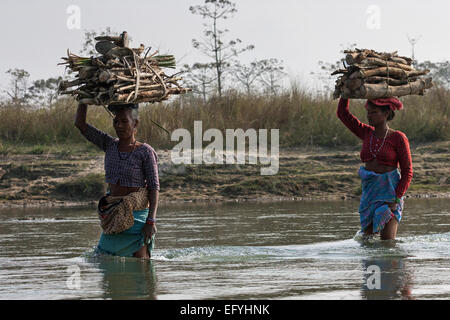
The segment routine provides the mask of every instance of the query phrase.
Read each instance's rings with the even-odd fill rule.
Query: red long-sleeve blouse
[[[376,155],[377,163],[398,168],[398,164],[400,164],[401,174],[401,178],[396,189],[396,196],[401,199],[406,192],[411,182],[413,175],[412,160],[410,150],[409,142],[406,136],[403,132],[397,131],[387,137],[383,146],[383,138],[377,138],[374,133],[375,128],[359,121],[349,110],[349,100],[341,98],[338,105],[337,116],[353,133],[363,141],[362,149],[360,154],[363,164],[372,160],[376,157],[370,152],[370,141],[372,138],[372,150]]]

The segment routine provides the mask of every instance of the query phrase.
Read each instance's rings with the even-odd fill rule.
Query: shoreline
[[[360,197],[347,197],[343,196],[337,197],[327,196],[329,197],[278,197],[268,198],[268,197],[233,199],[226,200],[220,199],[190,199],[166,200],[162,200],[158,202],[158,206],[173,206],[189,204],[190,205],[208,205],[212,204],[221,205],[235,203],[264,203],[293,202],[299,202],[310,201],[314,202],[329,201],[352,201],[359,202]],[[0,201],[0,209],[29,208],[86,208],[91,207],[95,209],[97,205],[97,201],[66,201],[44,200],[12,200],[7,203]],[[406,195],[406,200],[417,199],[450,199],[450,192],[445,193],[435,193],[431,194],[427,193],[410,195]]]
[[[159,200],[159,206],[194,204],[261,203],[312,201],[359,201],[361,194],[361,181],[357,173],[361,163],[359,157],[359,147],[352,148],[330,149],[311,148],[279,150],[279,173],[272,176],[260,176],[261,165],[173,165],[169,150],[157,150],[159,161],[159,172],[161,188]],[[106,190],[104,171],[104,153],[99,152],[92,154],[16,154],[0,155],[0,208],[23,208],[40,207],[47,208],[96,207],[97,202]],[[450,197],[450,140],[425,144],[411,148],[413,160],[414,178],[406,194],[406,198],[432,199],[445,199]]]

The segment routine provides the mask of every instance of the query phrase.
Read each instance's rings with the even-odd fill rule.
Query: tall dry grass
[[[170,149],[178,142],[170,142],[170,136],[152,123],[150,119],[157,122],[171,132],[181,127],[193,131],[194,121],[203,121],[203,132],[210,128],[224,129],[280,129],[280,143],[281,147],[314,146],[336,147],[359,144],[358,139],[336,118],[337,101],[325,96],[316,96],[294,86],[276,96],[246,95],[230,91],[221,99],[213,97],[205,102],[192,96],[185,96],[181,98],[175,98],[168,103],[141,106],[138,139],[155,147]],[[74,126],[74,121],[77,105],[73,99],[65,98],[59,100],[49,108],[36,110],[27,107],[4,104],[0,106],[0,141],[10,144],[45,144],[82,144],[87,143]],[[433,88],[424,97],[412,96],[402,98],[406,108],[397,114],[390,127],[405,132],[411,143],[430,142],[442,140],[450,140],[449,123],[450,107],[450,90],[442,88]],[[111,118],[102,107],[90,106],[88,110],[88,122],[114,136]],[[366,122],[366,112],[363,106],[364,100],[353,100],[350,109],[361,121]]]

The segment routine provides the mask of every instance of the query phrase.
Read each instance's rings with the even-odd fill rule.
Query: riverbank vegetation
[[[140,122],[138,130],[138,140],[149,143],[156,149],[170,149],[178,142],[172,142],[168,134],[152,123],[151,119],[160,124],[170,132],[179,128],[189,129],[193,135],[194,121],[202,121],[204,131],[210,128],[217,128],[224,133],[226,129],[280,129],[280,144],[281,148],[294,147],[329,147],[352,146],[360,143],[336,117],[337,101],[325,96],[315,96],[294,86],[276,95],[251,95],[230,91],[221,98],[213,96],[205,101],[194,96],[187,96],[175,99],[167,103],[144,105],[140,108]],[[0,154],[23,152],[34,154],[57,153],[69,153],[94,150],[74,126],[74,121],[77,105],[75,101],[69,98],[55,100],[48,108],[32,108],[22,104],[3,103],[0,107]],[[410,96],[402,98],[406,109],[397,113],[395,119],[389,124],[392,128],[405,132],[412,144],[450,140],[450,90],[437,87],[429,91],[424,97]],[[114,136],[112,120],[103,107],[91,106],[88,111],[88,122]],[[351,112],[366,123],[366,112],[363,106],[364,100],[351,100]]]

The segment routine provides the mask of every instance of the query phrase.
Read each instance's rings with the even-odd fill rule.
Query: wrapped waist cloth
[[[130,229],[118,234],[108,234],[102,233],[96,251],[101,254],[106,254],[124,257],[133,257],[133,254],[146,245],[148,246],[149,257],[154,247],[155,239],[155,235],[145,244],[145,237],[142,230],[145,225],[147,217],[149,213],[149,209],[144,209],[146,210],[133,211],[134,224]]]
[[[397,206],[397,210],[392,212],[387,203],[391,203],[395,202],[396,196],[395,190],[400,180],[400,174],[398,169],[382,174],[378,174],[361,167],[359,170],[359,175],[362,181],[362,195],[359,209],[361,228],[363,232],[373,223],[373,232],[376,233],[380,232],[389,221],[394,218],[399,222],[401,221],[404,204],[404,198],[402,198],[400,203]]]
[[[133,211],[140,211],[148,208],[148,191],[144,188],[142,188],[138,191],[125,196],[113,196],[107,195],[101,198],[98,204],[97,212],[98,212],[102,229],[105,234],[118,234],[130,229],[133,225],[135,220],[133,215]]]

